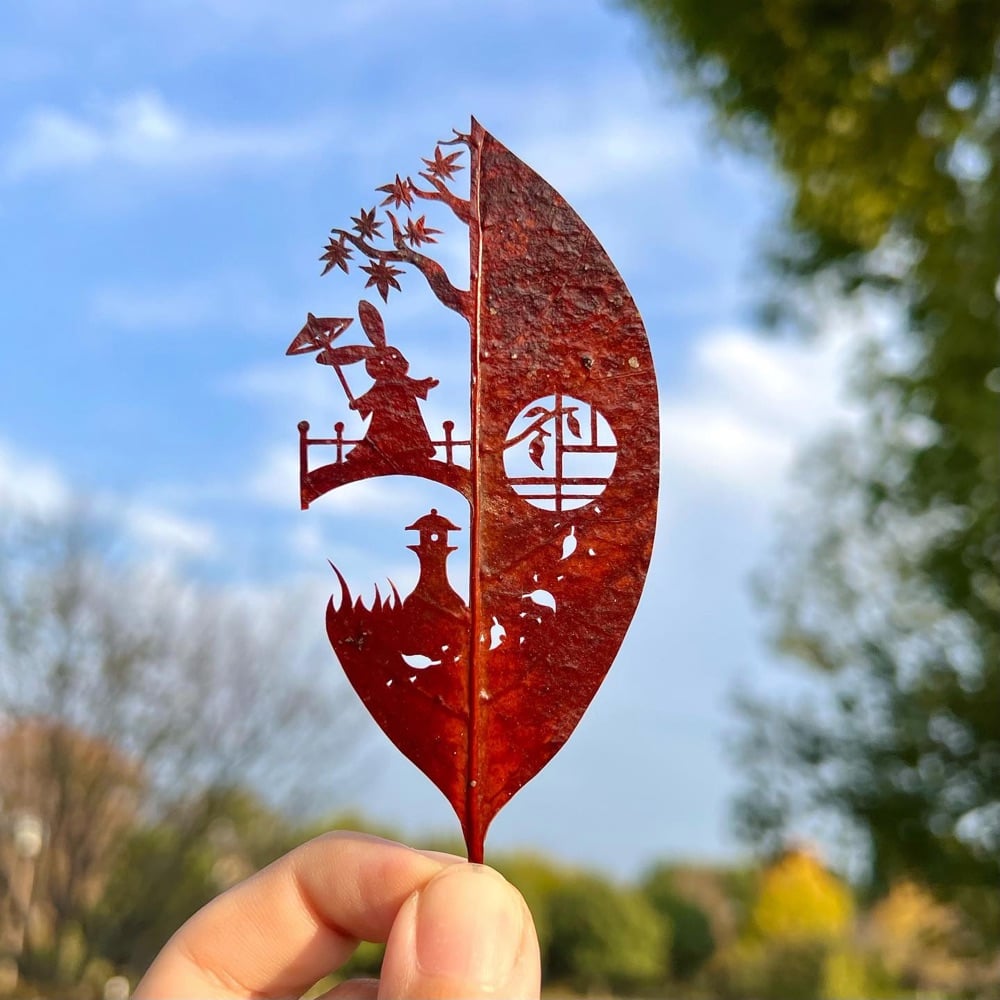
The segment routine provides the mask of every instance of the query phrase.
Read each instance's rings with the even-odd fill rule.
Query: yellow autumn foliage
[[[813,855],[804,850],[791,850],[762,873],[759,892],[751,913],[752,932],[763,940],[782,940],[807,939],[831,941],[845,937],[851,930],[854,913],[853,897],[848,886],[825,868]]]
[[[939,902],[925,889],[911,881],[896,882],[886,897],[873,907],[869,918],[868,935],[870,943],[889,972],[900,979],[924,989],[950,989],[960,986],[967,971],[965,964],[952,953],[952,945],[960,930],[960,920],[952,908]]]

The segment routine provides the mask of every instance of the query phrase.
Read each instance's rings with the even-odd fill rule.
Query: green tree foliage
[[[673,976],[680,981],[687,981],[696,974],[714,953],[716,944],[710,920],[704,909],[677,889],[674,865],[660,864],[650,870],[642,880],[641,890],[653,907],[672,929],[668,965]]]
[[[548,901],[550,936],[545,962],[545,981],[568,984],[582,992],[611,991],[625,996],[657,985],[666,978],[670,928],[646,899],[636,890],[618,888],[601,878],[591,875],[579,875],[565,881],[552,892]]]
[[[118,854],[99,904],[85,916],[84,927],[93,951],[119,967],[141,974],[175,930],[212,897],[269,863],[300,842],[300,836],[293,826],[247,791],[229,787],[207,790],[163,823],[135,827]]]
[[[551,860],[540,855],[522,852],[501,856],[490,860],[500,873],[519,890],[532,914],[539,940],[541,954],[545,956],[548,952],[551,942],[552,931],[549,904],[553,895],[569,876],[563,868]]]
[[[788,182],[790,202],[784,240],[773,256],[779,303],[794,306],[810,288],[889,300],[903,319],[890,343],[867,351],[860,389],[869,414],[861,429],[816,451],[804,474],[813,499],[793,520],[766,584],[779,647],[827,675],[832,696],[810,712],[761,702],[751,706],[744,754],[753,788],[741,806],[746,831],[756,840],[782,834],[803,814],[833,813],[862,833],[870,849],[872,882],[878,891],[911,872],[963,903],[990,938],[1000,938],[1000,906],[992,889],[1000,879],[1000,378],[996,337],[1000,320],[1000,10],[994,0],[761,0],[627,0],[647,17],[672,58],[687,66],[692,87],[708,100],[729,131],[772,159]],[[810,317],[791,314],[806,329]]]

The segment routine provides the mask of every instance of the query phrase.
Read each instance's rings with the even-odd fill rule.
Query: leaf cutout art
[[[348,262],[352,257],[353,251],[346,245],[344,237],[340,237],[338,240],[330,239],[322,255],[319,259],[326,262],[321,275],[325,275],[335,267],[339,267],[345,274],[349,272]]]
[[[402,270],[383,260],[375,260],[369,265],[362,265],[361,269],[370,275],[365,287],[375,287],[384,301],[388,301],[388,292],[390,287],[401,291],[401,286],[396,279],[397,275],[404,273]]]
[[[412,247],[419,246],[424,243],[436,243],[435,235],[439,235],[442,231],[428,226],[426,222],[426,216],[421,215],[418,219],[408,219],[405,228],[405,237]]]
[[[404,204],[408,207],[412,206],[413,196],[411,185],[408,179],[404,180],[397,174],[394,182],[378,187],[378,191],[388,193],[381,203],[382,207],[391,204],[398,209]]]
[[[433,159],[422,159],[427,168],[427,173],[443,181],[448,181],[458,171],[464,168],[456,162],[461,155],[459,151],[444,155],[438,145],[435,150]]]
[[[439,383],[426,372],[414,372],[374,306],[363,301],[358,311],[371,346],[324,347],[352,407],[368,419],[360,440],[329,437],[312,437],[308,421],[299,423],[300,490],[303,510],[340,487],[380,475],[419,477],[445,486],[439,508],[415,509],[393,537],[420,563],[419,579],[409,594],[376,592],[370,603],[356,596],[339,570],[327,611],[327,635],[348,679],[384,733],[446,795],[461,823],[471,861],[482,861],[486,831],[497,812],[565,743],[601,684],[635,612],[651,554],[658,484],[658,405],[652,359],[640,317],[621,278],[591,231],[548,183],[473,120],[471,131],[449,142],[469,147],[468,198],[446,186],[458,168],[453,154],[436,149],[424,175],[434,179],[427,191],[401,178],[381,187],[383,206],[408,206],[417,198],[441,202],[469,232],[469,288],[453,283],[440,263],[413,248],[429,232],[419,216],[409,236],[386,209],[392,232],[385,250],[363,242],[376,233],[374,211],[355,217],[355,233],[337,229],[330,264],[339,265],[343,241],[366,254],[369,281],[385,299],[405,266],[420,274],[442,305],[460,314],[469,324],[471,368],[468,410],[457,409],[439,428],[427,427],[419,404]],[[339,365],[364,358],[372,385],[354,399]],[[459,548],[468,553],[468,581],[456,583],[448,558]],[[296,338],[294,354],[314,349]]]
[[[374,239],[381,235],[380,228],[383,223],[376,221],[376,207],[369,210],[361,209],[358,217],[352,217],[351,221],[354,223],[354,230],[362,237],[369,239]]]

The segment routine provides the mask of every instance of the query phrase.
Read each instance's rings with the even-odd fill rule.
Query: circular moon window
[[[600,412],[589,404],[566,395],[556,394],[533,401],[521,411],[510,426],[505,443],[504,464],[509,483],[519,496],[536,507],[557,511],[576,509],[590,503],[603,492],[613,472],[616,460],[617,442],[610,425]]]

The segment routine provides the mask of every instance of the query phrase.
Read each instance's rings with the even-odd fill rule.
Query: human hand
[[[361,940],[387,942],[380,980],[348,980],[325,994],[321,1000],[375,1000],[379,998],[436,1000],[490,998],[529,1000],[540,995],[539,950],[532,919],[519,893],[493,870],[450,855],[419,851],[371,836],[337,831],[307,843],[206,905],[171,938],[137,987],[132,1000],[280,1000],[301,995],[316,982],[345,963]]]

